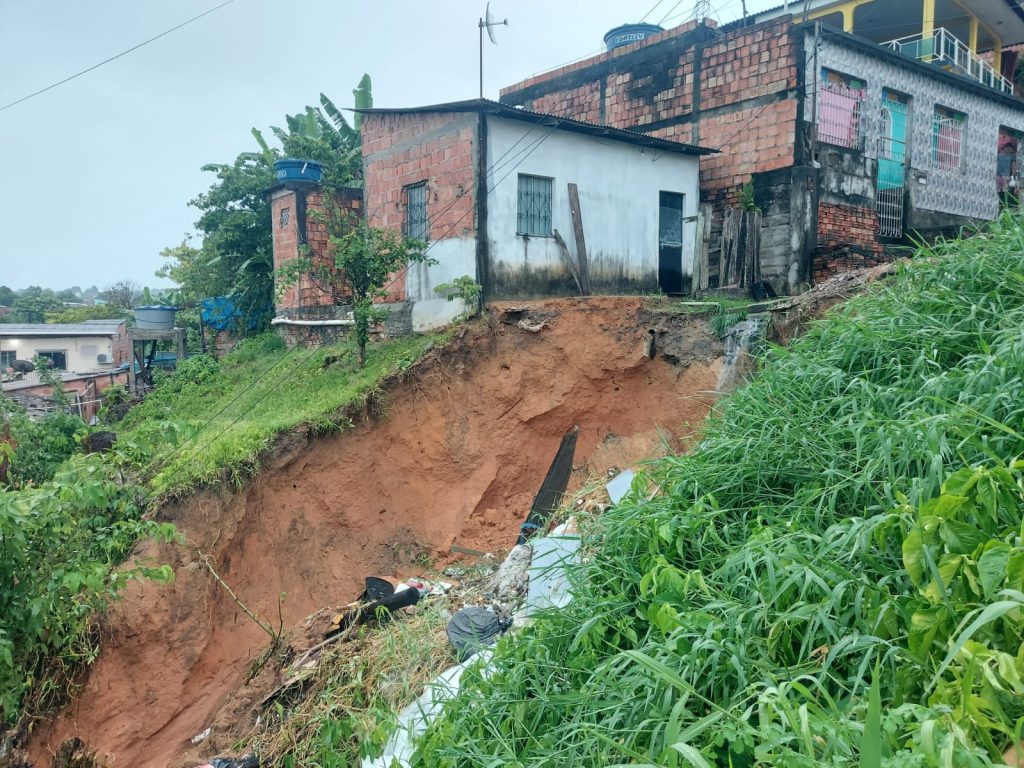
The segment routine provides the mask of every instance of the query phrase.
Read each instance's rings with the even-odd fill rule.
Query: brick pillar
[[[300,244],[297,211],[297,192],[290,188],[281,188],[271,193],[272,244],[273,248],[273,265],[275,272],[288,262],[298,257]],[[297,286],[292,286],[275,299],[275,309],[295,307],[299,305]]]

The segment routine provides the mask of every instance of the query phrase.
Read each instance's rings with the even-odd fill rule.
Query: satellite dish
[[[483,99],[483,31],[486,29],[487,34],[492,44],[497,45],[497,41],[494,32],[494,26],[508,26],[508,18],[501,21],[495,20],[490,10],[489,1],[486,6],[485,16],[479,19],[478,25],[480,32],[480,98]]]
[[[483,15],[483,25],[487,31],[487,36],[493,44],[498,45],[498,40],[495,36],[495,27],[509,26],[509,20],[506,18],[497,23],[494,16],[490,11],[490,3],[487,3],[487,8]]]

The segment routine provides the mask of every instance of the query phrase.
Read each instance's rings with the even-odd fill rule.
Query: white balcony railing
[[[968,46],[944,28],[938,28],[930,35],[917,34],[883,43],[883,46],[913,58],[938,65],[957,73],[971,78],[991,88],[1013,94],[1013,83],[998,72],[987,62],[970,50]]]

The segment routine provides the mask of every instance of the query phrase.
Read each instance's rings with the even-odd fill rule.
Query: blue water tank
[[[322,178],[322,165],[316,161],[292,158],[284,158],[275,161],[274,166],[277,182],[297,181],[320,182]]]
[[[663,27],[653,24],[639,23],[621,25],[611,30],[604,37],[607,52],[632,43],[642,41],[655,34],[664,31]]]

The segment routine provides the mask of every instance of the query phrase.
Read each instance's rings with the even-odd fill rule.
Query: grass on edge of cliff
[[[369,396],[388,375],[408,368],[444,336],[420,335],[369,345],[365,367],[358,368],[353,349],[349,343],[312,349],[287,349],[277,335],[269,333],[247,340],[219,361],[203,354],[189,358],[172,374],[159,378],[156,389],[117,426],[121,443],[136,446],[138,464],[149,478],[151,488],[156,494],[178,493],[194,486],[228,480],[236,484],[258,471],[259,457],[280,433],[302,426],[316,433],[326,433],[350,426],[343,413],[346,408]]]

